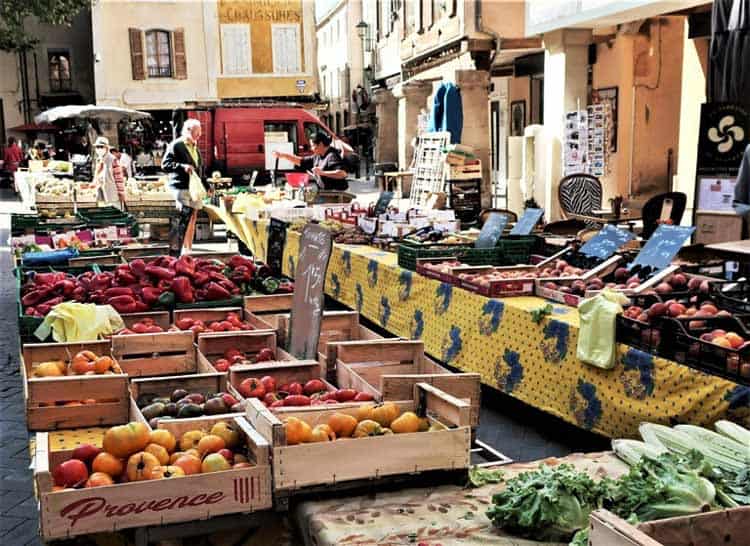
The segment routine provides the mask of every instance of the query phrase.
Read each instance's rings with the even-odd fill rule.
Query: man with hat
[[[114,165],[115,159],[110,150],[109,140],[106,137],[100,136],[96,139],[94,146],[95,150],[95,163],[93,181],[97,189],[97,201],[102,202],[120,209],[124,209],[124,204],[118,190],[114,173]]]

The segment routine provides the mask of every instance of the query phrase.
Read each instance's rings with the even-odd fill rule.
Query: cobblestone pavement
[[[29,437],[25,424],[23,392],[19,372],[19,349],[15,286],[10,255],[7,244],[10,225],[10,212],[21,209],[13,197],[0,190],[0,478],[0,543],[4,546],[18,546],[41,543],[38,537],[38,519],[37,504],[33,494],[29,455]],[[580,430],[491,389],[484,389],[478,438],[516,461],[529,461],[551,456],[562,456],[574,451],[592,451],[606,449],[609,441]]]

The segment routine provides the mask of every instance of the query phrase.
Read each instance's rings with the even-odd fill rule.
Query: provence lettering
[[[98,514],[106,518],[118,517],[150,511],[155,512],[167,510],[181,509],[186,506],[193,507],[218,503],[224,499],[224,493],[217,491],[209,494],[201,493],[191,496],[169,497],[136,503],[128,503],[120,505],[108,504],[104,497],[92,497],[76,501],[64,507],[60,512],[60,517],[67,517],[71,522],[71,527],[75,526],[78,521]]]

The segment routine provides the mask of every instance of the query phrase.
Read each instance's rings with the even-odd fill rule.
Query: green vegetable
[[[473,466],[469,468],[468,476],[469,486],[474,487],[480,487],[492,483],[501,483],[504,478],[504,472],[500,469],[491,470],[482,468],[477,466]]]
[[[569,540],[576,531],[588,527],[589,512],[603,506],[605,499],[610,495],[612,488],[612,481],[606,478],[596,483],[586,474],[577,470],[571,465],[562,464],[555,467],[541,465],[537,470],[523,473],[508,481],[505,490],[493,496],[493,505],[486,513],[495,525],[509,532],[533,539],[554,541]]]
[[[612,441],[612,447],[617,456],[630,466],[637,464],[644,455],[655,458],[661,454],[667,452],[665,448],[645,443],[637,440],[623,439],[617,439]]]
[[[743,446],[748,450],[750,450],[750,430],[747,429],[731,421],[722,420],[716,422],[714,426],[717,432],[737,442]]]
[[[695,449],[702,453],[710,463],[726,471],[736,473],[747,467],[750,461],[747,457],[747,451],[735,442],[727,439],[720,435],[699,427],[693,427],[689,425],[679,425],[673,429],[667,426],[651,423],[644,423],[638,428],[646,443],[654,445],[660,445],[677,454],[687,454],[690,450]],[[703,433],[710,433],[711,437]]]
[[[637,464],[631,467],[629,473],[617,480],[615,490],[612,496],[612,506],[608,508],[621,517],[635,516],[642,521],[687,515],[708,511],[715,507],[716,489],[710,481],[700,476],[699,472],[690,466],[702,464],[697,457],[693,462],[672,453],[665,453],[654,459],[644,455]]]
[[[166,291],[161,294],[158,298],[157,303],[158,306],[166,308],[172,308],[175,303],[175,297],[174,293],[170,291]]]
[[[547,305],[531,311],[531,317],[533,322],[539,324],[543,321],[544,317],[552,314],[554,308],[551,304],[547,304]]]

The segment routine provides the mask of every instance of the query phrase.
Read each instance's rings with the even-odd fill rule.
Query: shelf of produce
[[[446,393],[468,402],[470,406],[470,422],[472,427],[478,426],[481,394],[481,382],[479,373],[452,373],[424,355],[424,346],[421,341],[399,340],[383,340],[374,342],[366,341],[334,342],[329,344],[330,359],[335,359],[336,383],[340,388],[349,388],[369,393],[379,400],[408,400],[416,383],[430,383]]]
[[[229,365],[234,364],[231,357],[227,358],[228,351],[235,352],[243,357],[236,359],[240,362],[244,360],[255,362],[261,351],[270,350],[272,358],[262,357],[266,360],[274,360],[277,355],[277,340],[275,332],[267,331],[247,331],[243,332],[223,332],[208,336],[200,336],[197,341],[197,357],[199,364],[205,367],[212,367],[221,372],[226,372],[225,366],[217,362],[221,359],[226,359]]]
[[[240,319],[249,324],[253,328],[239,331],[274,331],[273,326],[258,316],[251,314],[243,318],[243,311],[242,307],[236,307],[231,307],[204,308],[188,309],[176,309],[173,313],[173,320],[176,325],[180,319],[190,319],[203,321],[206,327],[206,331],[198,333],[197,337],[214,335],[224,332],[221,330],[211,331],[209,327],[211,323],[225,321],[229,313],[234,313],[238,315]]]
[[[381,477],[403,474],[414,474],[434,470],[469,469],[471,436],[469,404],[444,393],[430,385],[416,384],[412,398],[416,401],[396,403],[402,411],[413,411],[419,415],[427,413],[429,421],[455,427],[432,431],[374,436],[329,442],[307,443],[289,446],[283,423],[257,400],[251,399],[246,413],[248,421],[272,444],[273,472],[273,487],[276,494],[303,493],[305,487],[323,485],[335,486],[351,480],[367,479],[376,481]],[[300,418],[312,426],[324,422],[336,412],[356,416],[359,408],[313,406],[283,416]]]
[[[203,410],[191,409],[194,414],[181,417],[173,417],[166,419],[160,419],[164,417],[171,417],[162,411],[156,412],[154,416],[148,411],[144,414],[143,410],[150,405],[153,398],[161,398],[170,399],[175,391],[179,389],[184,390],[189,394],[201,394],[205,399],[207,394],[228,393],[238,402],[242,402],[242,397],[227,383],[227,373],[211,373],[193,374],[133,379],[130,384],[130,394],[138,407],[137,411],[143,420],[147,422],[152,429],[162,422],[203,416]],[[230,412],[231,408],[227,405],[225,412],[209,415],[213,417],[220,415],[231,417],[238,414]]]
[[[27,425],[30,430],[43,431],[119,424],[127,420],[129,409],[128,377],[125,373],[107,374],[51,376],[35,377],[40,371],[39,364],[62,360],[69,361],[80,351],[91,351],[98,356],[112,356],[110,341],[99,342],[28,344],[23,346],[21,368],[23,376]]]
[[[271,508],[273,503],[271,482],[270,445],[242,416],[231,416],[232,420],[241,434],[246,445],[248,458],[253,462],[253,466],[214,472],[187,475],[166,483],[162,480],[150,480],[79,489],[53,490],[52,469],[58,464],[71,458],[72,450],[52,451],[47,433],[37,433],[34,477],[40,501],[40,518],[41,534],[45,541],[101,532],[113,532],[121,529],[202,520],[225,514],[254,512]],[[214,423],[228,420],[228,417],[205,417],[179,421],[161,422],[159,427],[168,430],[178,437],[188,430],[208,431]]]

